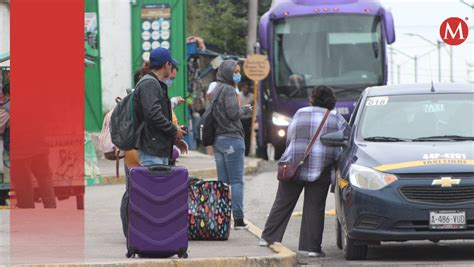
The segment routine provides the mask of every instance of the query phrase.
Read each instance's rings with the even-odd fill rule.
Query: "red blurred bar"
[[[16,197],[11,201],[17,205],[10,210],[10,258],[12,264],[82,262],[84,255],[84,213],[83,206],[84,182],[84,0],[15,0],[11,2],[11,103],[12,107],[11,124],[11,178]]]

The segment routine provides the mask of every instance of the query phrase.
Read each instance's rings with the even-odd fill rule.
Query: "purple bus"
[[[285,148],[286,130],[295,112],[300,108],[308,105],[308,99],[312,88],[319,85],[326,85],[333,88],[338,99],[337,110],[348,120],[360,95],[366,87],[387,84],[387,60],[386,45],[395,42],[395,34],[392,14],[377,1],[373,0],[274,0],[271,9],[261,17],[259,28],[259,42],[263,53],[268,55],[271,65],[271,73],[259,88],[259,125],[258,142],[260,151],[269,143],[273,144],[275,151],[275,159],[279,159]]]

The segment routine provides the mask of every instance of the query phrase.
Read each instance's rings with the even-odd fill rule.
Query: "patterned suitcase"
[[[130,170],[129,188],[130,192],[128,210],[129,219],[128,224],[127,247],[128,251],[126,256],[130,258],[136,255],[143,257],[154,257],[163,258],[170,257],[177,254],[181,258],[187,258],[188,238],[188,225],[187,221],[188,201],[188,172],[186,168],[182,167],[174,167],[162,165],[147,167],[135,167]]]
[[[228,240],[230,232],[231,210],[231,199],[229,187],[227,184],[219,181],[206,181],[198,179],[190,179],[189,184],[189,205],[188,218],[189,230],[188,234],[189,240]]]

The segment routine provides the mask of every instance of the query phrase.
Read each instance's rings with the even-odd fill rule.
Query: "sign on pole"
[[[264,80],[268,75],[270,71],[270,64],[266,56],[257,54],[252,55],[248,55],[246,60],[245,60],[243,69],[246,76],[254,82],[254,97],[253,104],[254,106],[253,111],[251,132],[251,136],[250,155],[253,156],[255,155],[256,146],[255,141],[256,141],[255,134],[255,127],[257,111],[257,107],[256,107],[258,96],[258,91],[259,81]]]
[[[265,79],[268,75],[270,71],[270,65],[268,61],[266,56],[262,55],[255,54],[253,55],[249,55],[245,61],[244,64],[244,72],[247,77],[255,82],[257,82]]]

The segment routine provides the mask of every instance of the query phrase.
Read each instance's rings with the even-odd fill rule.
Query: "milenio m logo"
[[[468,16],[464,20],[457,17],[451,17],[442,22],[440,29],[440,36],[443,41],[447,44],[453,46],[459,45],[466,41],[469,33],[469,28],[466,22],[468,20]]]

